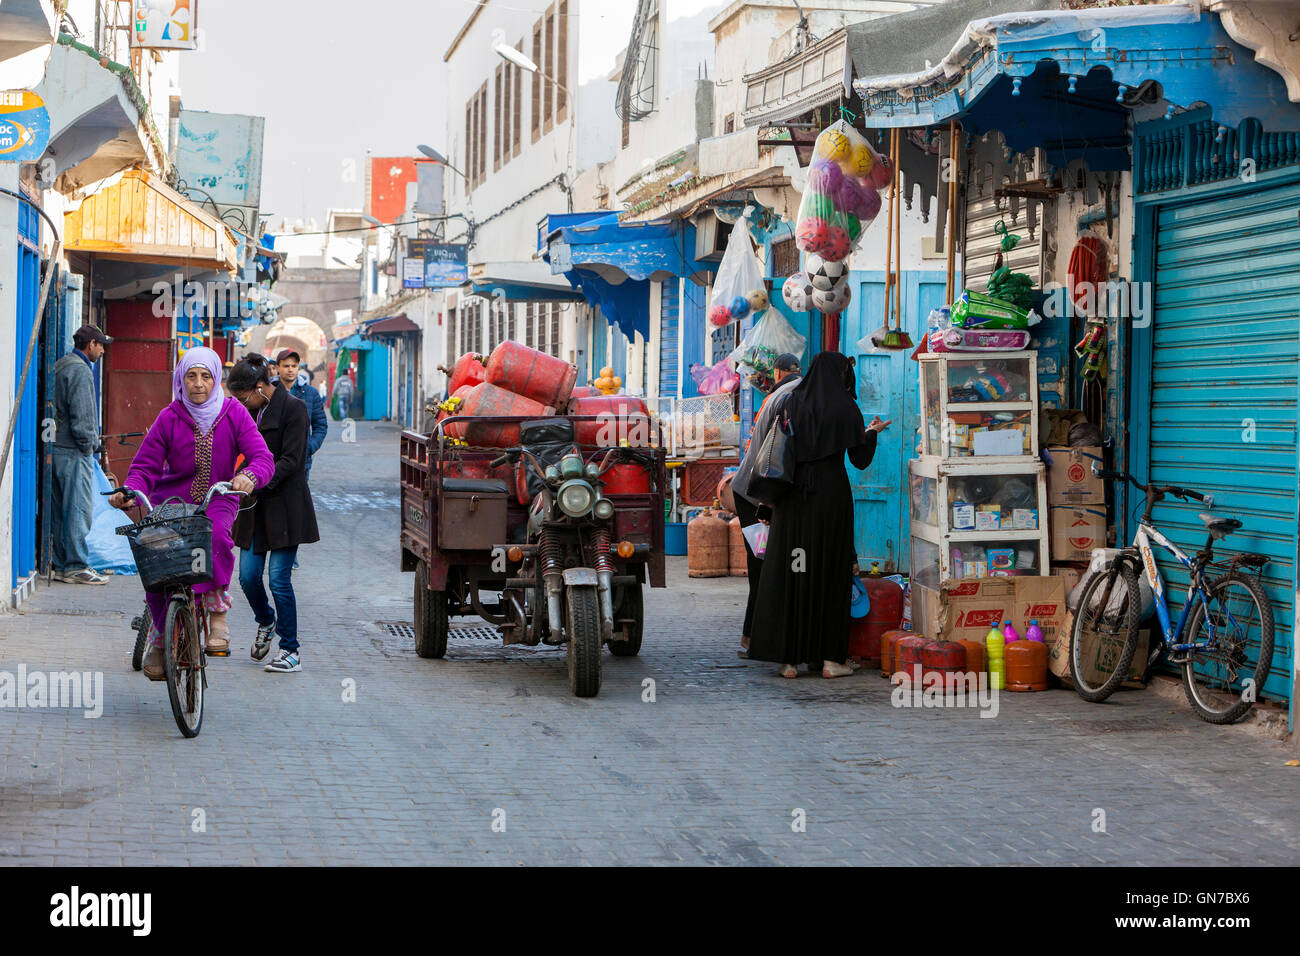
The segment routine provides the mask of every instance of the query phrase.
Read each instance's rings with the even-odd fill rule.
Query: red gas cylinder
[[[910,679],[916,682],[921,680],[923,670],[921,654],[923,648],[928,642],[926,638],[914,634],[898,639],[895,646],[895,673],[902,672],[907,674]]]
[[[898,640],[905,637],[915,636],[914,632],[896,629],[884,632],[881,637],[880,662],[881,676],[888,678],[896,671],[896,648]]]
[[[978,675],[985,671],[985,647],[981,642],[967,639],[956,641],[966,649],[966,663],[965,672]]]
[[[615,447],[626,441],[630,447],[648,447],[650,443],[650,422],[646,405],[640,397],[626,395],[597,396],[571,398],[565,414],[577,416],[600,416],[599,420],[574,422],[576,439],[579,444],[603,447]]]
[[[561,410],[568,403],[577,378],[577,368],[564,361],[513,341],[507,340],[498,345],[486,362],[486,382],[541,404]]]
[[[881,638],[884,633],[898,628],[902,618],[903,592],[901,586],[893,581],[883,578],[863,577],[862,582],[866,588],[870,601],[870,608],[866,617],[852,621],[848,654],[858,659],[865,667],[876,668],[881,660]]]
[[[635,463],[625,462],[610,467],[602,476],[604,496],[635,494],[649,494],[651,490],[651,473],[645,465]]]
[[[729,572],[731,576],[748,576],[747,555],[739,517],[733,516],[728,523],[729,531]]]
[[[711,511],[704,511],[687,524],[688,576],[693,577],[720,577],[729,575],[729,533],[727,524]]]
[[[962,644],[951,641],[936,640],[926,642],[921,650],[922,682],[938,681],[937,687],[951,686],[966,669],[966,650]]]
[[[603,394],[600,390],[594,386],[589,385],[587,386],[575,386],[572,391],[570,396],[571,400],[579,398],[592,397],[597,397]]]
[[[485,382],[474,386],[466,396],[460,414],[471,416],[509,416],[542,417],[554,414],[555,409]],[[519,444],[519,424],[494,424],[465,422],[464,437],[472,445],[492,447],[507,447]]]
[[[1005,646],[1006,690],[1018,692],[1041,691],[1047,689],[1047,665],[1048,651],[1045,643],[1037,641],[1017,640]]]
[[[468,352],[460,356],[451,370],[448,391],[453,395],[464,386],[473,386],[485,380],[486,373],[484,356],[475,352]]]
[[[465,399],[472,390],[472,385],[463,385],[452,393],[451,397],[461,399],[461,406],[453,413],[440,408],[436,418],[439,423],[445,418],[454,417],[460,414]],[[463,437],[464,428],[462,423],[452,423],[444,428],[444,433],[450,437]]]

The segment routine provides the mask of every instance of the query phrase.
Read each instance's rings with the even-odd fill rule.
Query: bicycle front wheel
[[[163,633],[165,674],[171,706],[178,728],[187,739],[197,736],[201,728],[203,716],[203,657],[193,603],[182,599],[173,599],[169,604]]]
[[[1084,591],[1075,614],[1070,644],[1070,676],[1075,689],[1083,699],[1093,702],[1105,701],[1127,677],[1136,648],[1141,599],[1137,576],[1130,564],[1117,562],[1104,572],[1094,575]]]
[[[1231,572],[1211,582],[1206,589],[1208,604],[1198,601],[1188,629],[1188,643],[1207,643],[1206,649],[1189,653],[1181,666],[1185,693],[1189,702],[1200,717],[1210,723],[1225,724],[1237,721],[1251,709],[1268,675],[1274,647],[1274,620],[1272,606],[1259,580],[1236,572]]]

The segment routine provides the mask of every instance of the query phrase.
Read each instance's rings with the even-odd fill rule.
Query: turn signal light
[[[617,553],[620,558],[627,559],[633,556],[634,550],[634,545],[630,542],[625,540],[619,542],[617,549]]]
[[[508,549],[507,554],[509,561],[519,563],[522,559],[523,555],[522,548],[515,546]]]

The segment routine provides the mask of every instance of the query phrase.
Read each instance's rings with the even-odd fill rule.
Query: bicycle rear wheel
[[[1188,629],[1188,643],[1208,642],[1208,649],[1191,653],[1181,665],[1185,693],[1189,702],[1200,717],[1210,723],[1225,724],[1237,721],[1250,710],[1268,675],[1274,647],[1274,618],[1271,603],[1258,579],[1235,572],[1231,572],[1211,582],[1206,589],[1209,605],[1198,601]]]
[[[165,674],[171,706],[178,728],[187,739],[197,736],[202,726],[204,689],[203,672],[203,658],[193,603],[182,598],[173,598],[169,604],[163,633]]]
[[[1089,582],[1076,609],[1070,644],[1070,676],[1076,690],[1083,699],[1093,702],[1105,701],[1127,677],[1137,644],[1141,598],[1137,575],[1129,564],[1117,562],[1107,570],[1094,576]]]

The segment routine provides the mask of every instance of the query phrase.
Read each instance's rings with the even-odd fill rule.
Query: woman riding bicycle
[[[145,495],[156,506],[173,497],[199,505],[214,483],[230,481],[234,491],[250,493],[268,482],[275,462],[249,413],[238,400],[225,396],[221,387],[221,359],[206,346],[189,349],[178,363],[173,376],[173,401],[162,410],[141,443],[122,486]],[[238,497],[215,496],[206,511],[213,525],[212,581],[194,586],[193,591],[209,614],[208,654],[222,656],[229,653],[227,615],[231,602],[228,590],[234,566],[232,527],[238,508]],[[159,624],[166,618],[165,594],[146,593],[150,612],[149,645],[142,668],[151,681],[164,679],[163,648]],[[120,491],[109,498],[113,507],[124,508],[130,503]],[[237,472],[235,466],[240,455],[246,460]]]

